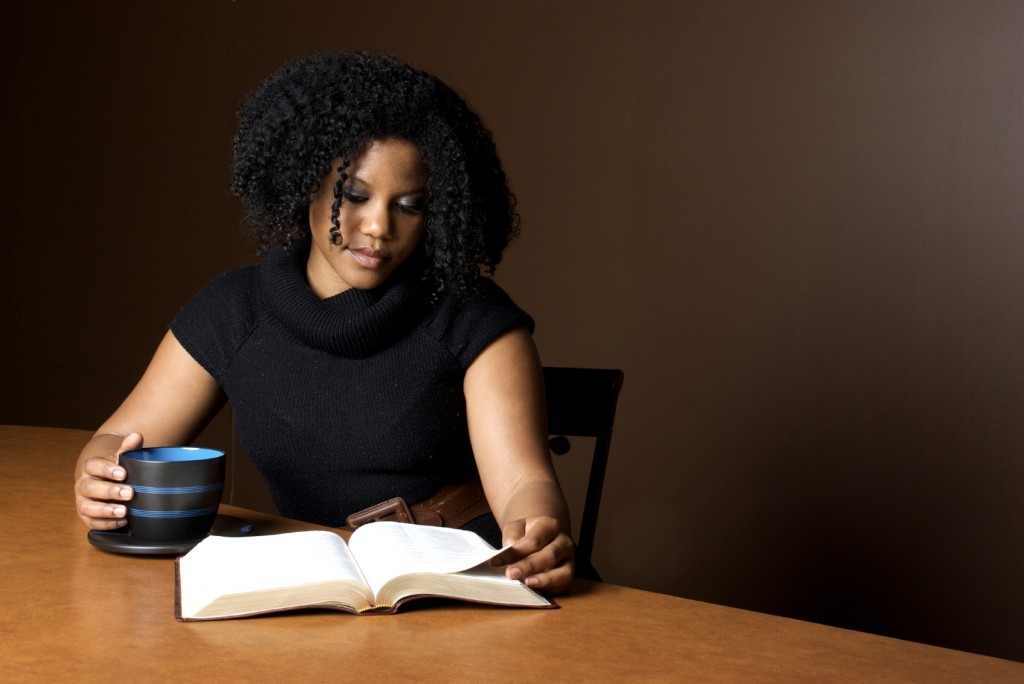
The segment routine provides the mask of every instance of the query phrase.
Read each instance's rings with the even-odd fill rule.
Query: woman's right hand
[[[121,452],[142,447],[144,433],[152,445],[189,445],[225,402],[226,398],[215,380],[179,343],[172,332],[168,330],[142,378],[114,414],[102,424],[96,434],[83,449],[76,463],[75,478],[76,511],[88,528],[107,531],[126,525],[127,508],[125,503],[133,498],[133,490],[124,484],[125,470],[118,462]]]
[[[76,508],[81,519],[90,529],[103,530],[116,529],[125,526],[127,510],[124,503],[133,497],[132,488],[122,483],[126,475],[124,468],[119,464],[119,455],[125,451],[142,447],[143,437],[138,433],[131,433],[124,437],[113,434],[101,434],[94,437],[88,447],[84,450],[75,484]]]

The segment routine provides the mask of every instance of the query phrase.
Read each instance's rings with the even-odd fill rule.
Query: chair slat
[[[622,370],[555,367],[543,367],[548,418],[548,431],[553,443],[566,436],[596,437],[576,554],[576,575],[588,579],[601,580],[591,561],[601,496],[618,398],[624,378]]]

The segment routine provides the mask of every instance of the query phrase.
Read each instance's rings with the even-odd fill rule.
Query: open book
[[[354,612],[392,613],[407,599],[430,596],[501,605],[529,607],[551,607],[555,605],[517,580],[506,579],[501,568],[492,567],[489,561],[500,553],[474,533],[465,530],[388,522],[375,522],[357,528],[347,544],[337,533],[322,530],[249,537],[209,536],[176,561],[176,596],[175,617],[184,621],[232,618],[301,608],[322,607]]]

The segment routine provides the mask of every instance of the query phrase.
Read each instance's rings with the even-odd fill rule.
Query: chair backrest
[[[599,509],[619,392],[624,378],[622,370],[552,367],[543,367],[548,417],[548,429],[552,452],[558,455],[566,454],[571,447],[570,436],[596,438],[577,545],[576,562],[576,575],[587,579],[600,580],[591,560]]]

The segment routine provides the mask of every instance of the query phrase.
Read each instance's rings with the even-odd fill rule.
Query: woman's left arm
[[[529,587],[551,593],[563,592],[568,586],[574,570],[574,545],[569,535],[570,528],[568,511],[550,459],[547,430],[542,369],[532,337],[526,329],[518,328],[505,333],[482,351],[468,368],[464,380],[469,434],[485,493],[502,532],[504,545],[513,544],[498,560],[508,564],[505,575],[512,579],[523,579]]]

